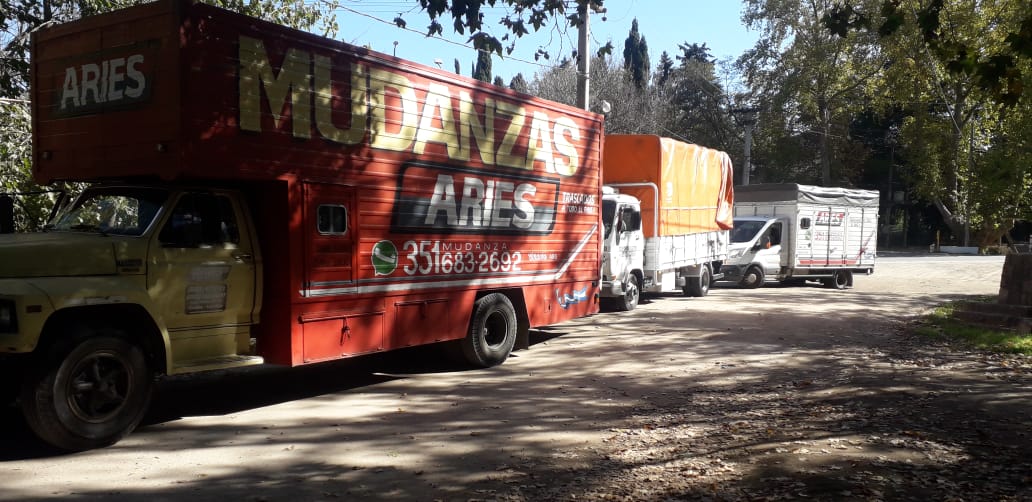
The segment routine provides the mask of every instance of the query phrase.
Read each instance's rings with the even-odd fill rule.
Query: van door
[[[780,272],[780,268],[782,261],[782,249],[783,223],[780,221],[774,221],[764,230],[757,242],[759,248],[756,253],[756,260],[763,266],[765,275],[769,277],[773,277]]]
[[[256,297],[256,259],[251,234],[238,199],[227,193],[193,191],[180,193],[159,231],[152,237],[150,262],[147,271],[148,293],[162,309],[161,313],[173,344],[173,355],[178,360],[194,359],[239,353],[237,334],[246,334],[254,320]]]

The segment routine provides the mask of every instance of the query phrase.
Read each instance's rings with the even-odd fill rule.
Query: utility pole
[[[744,165],[741,170],[742,174],[740,183],[744,186],[750,184],[751,159],[752,133],[753,129],[756,123],[756,114],[758,109],[754,107],[745,107],[741,108],[735,108],[730,111],[738,123],[744,127]]]
[[[578,35],[578,62],[577,95],[577,106],[584,109],[589,109],[589,96],[590,58],[588,55],[588,42],[590,38],[588,7],[589,0],[580,0],[578,4],[578,16],[581,22]]]
[[[590,57],[588,44],[590,39],[589,16],[589,6],[592,0],[579,0],[578,5],[578,16],[581,22],[579,27],[578,38],[578,48],[577,52],[578,60],[577,101],[578,107],[588,110],[590,109],[589,89],[590,73]],[[601,14],[606,12],[606,9],[590,5],[591,11]]]

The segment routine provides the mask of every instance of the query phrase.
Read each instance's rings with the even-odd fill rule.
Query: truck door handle
[[[238,262],[247,262],[253,260],[253,255],[246,253],[237,253],[232,255],[234,259]]]

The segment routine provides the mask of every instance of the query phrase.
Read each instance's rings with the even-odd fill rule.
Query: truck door
[[[642,222],[641,213],[639,207],[628,205],[620,205],[616,217],[614,232],[616,247],[611,253],[613,272],[615,276],[624,280],[628,280],[631,270],[639,270],[643,268],[643,262],[645,243],[641,228]]]
[[[305,213],[306,279],[307,287],[310,291],[329,290],[351,286],[354,279],[354,248],[357,244],[354,217],[354,188],[324,183],[305,183]]]
[[[148,267],[148,290],[158,305],[162,306],[164,319],[171,336],[175,338],[174,332],[191,332],[186,336],[197,341],[200,337],[218,334],[227,335],[227,345],[222,347],[198,346],[190,350],[194,356],[215,355],[222,352],[233,353],[232,334],[247,331],[252,323],[256,298],[256,265],[250,229],[237,199],[227,194],[207,192],[186,192],[181,194],[151,244],[151,262]],[[211,340],[216,346],[222,343]],[[181,354],[190,359],[191,354]]]
[[[782,247],[783,225],[782,221],[774,221],[765,229],[757,243],[759,244],[759,248],[756,253],[756,259],[763,266],[765,275],[770,276],[774,276],[780,271],[780,267],[782,263],[783,245]]]

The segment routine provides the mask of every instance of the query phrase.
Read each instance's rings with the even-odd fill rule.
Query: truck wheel
[[[630,311],[635,309],[639,302],[641,293],[640,279],[634,274],[630,274],[627,284],[625,286],[625,291],[623,297],[614,299],[617,310],[622,311]]]
[[[703,265],[698,277],[687,277],[684,293],[690,297],[706,297],[709,291],[712,283],[712,276],[709,268],[707,265]]]
[[[835,272],[831,278],[824,279],[823,283],[826,287],[841,290],[846,289],[852,282],[852,272],[845,270],[840,270]]]
[[[764,284],[765,280],[762,270],[756,266],[750,266],[745,272],[739,283],[742,287],[751,289],[760,287]]]
[[[461,342],[463,356],[468,363],[476,367],[485,368],[498,365],[505,361],[513,349],[516,337],[517,321],[515,310],[510,300],[503,293],[491,293],[476,301],[468,335]]]
[[[140,348],[124,339],[112,336],[99,336],[85,339],[45,364],[36,372],[29,375],[22,389],[21,407],[27,422],[37,435],[46,442],[61,449],[77,451],[101,447],[115,443],[133,430],[143,418],[151,397],[153,375]]]

